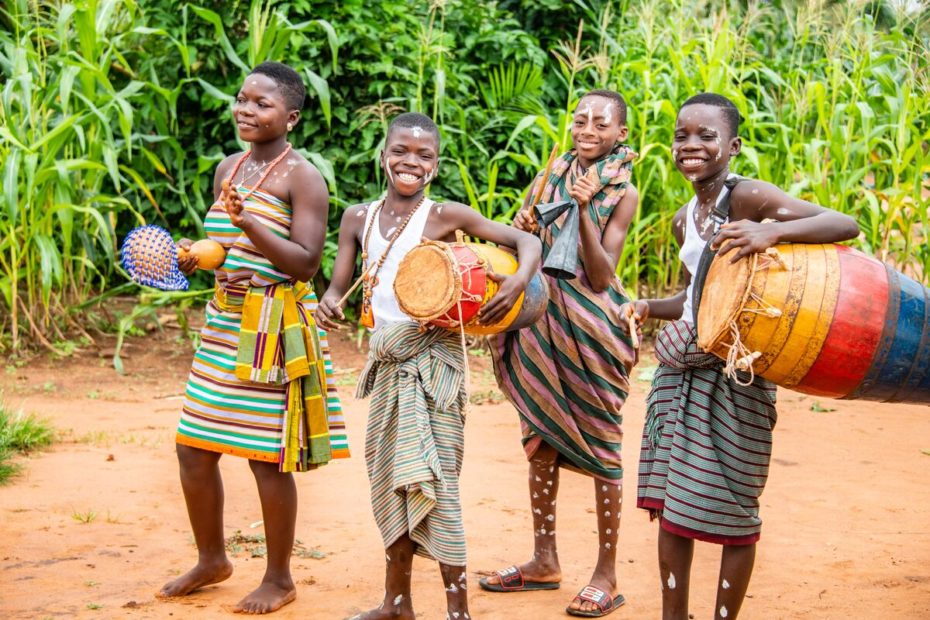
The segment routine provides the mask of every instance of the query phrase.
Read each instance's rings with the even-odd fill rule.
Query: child
[[[766,182],[740,179],[729,172],[729,160],[740,152],[739,113],[733,103],[718,94],[702,93],[685,102],[677,117],[672,154],[679,171],[691,182],[696,196],[675,214],[673,229],[686,271],[687,288],[673,297],[639,301],[624,306],[622,313],[642,321],[649,317],[672,321],[661,330],[655,348],[660,364],[653,380],[642,443],[637,505],[661,520],[658,544],[664,620],[687,619],[691,560],[695,539],[723,545],[714,618],[736,619],[739,613],[753,568],[756,543],[760,537],[759,500],[767,478],[773,428],[776,420],[774,384],[759,378],[746,387],[726,377],[722,361],[698,349],[693,314],[693,279],[706,243],[715,233],[711,212],[729,202],[729,215],[712,244],[734,261],[782,242],[827,243],[850,239],[859,233],[853,218],[792,197]]]
[[[181,480],[199,556],[196,567],[162,587],[160,597],[181,596],[228,578],[234,569],[225,552],[223,525],[223,488],[218,463],[222,453],[247,457],[258,487],[269,555],[262,584],[237,604],[234,611],[267,614],[294,600],[296,592],[288,566],[294,538],[297,503],[295,484],[291,472],[311,469],[348,453],[337,399],[327,393],[323,332],[318,332],[312,317],[316,298],[307,283],[319,266],[328,213],[328,192],[320,173],[292,148],[286,138],[298,120],[306,93],[298,73],[281,63],[266,62],[257,66],[246,78],[232,108],[240,137],[252,145],[251,151],[226,158],[217,168],[214,184],[215,202],[204,221],[209,237],[221,243],[228,253],[224,264],[215,271],[217,293],[207,307],[201,345],[194,358],[177,435]],[[193,271],[196,260],[189,256],[179,261],[184,272]]]
[[[513,225],[524,231],[534,227],[529,207],[538,196],[543,203],[573,198],[582,210],[579,225],[579,259],[573,279],[548,278],[550,297],[545,316],[533,327],[499,335],[492,343],[495,373],[503,391],[519,412],[529,467],[529,482],[534,533],[534,555],[528,563],[504,569],[479,582],[484,589],[499,592],[558,589],[561,575],[556,545],[556,501],[559,485],[559,467],[565,467],[593,477],[598,531],[598,560],[588,585],[577,594],[566,609],[568,614],[592,617],[606,616],[625,601],[618,592],[615,565],[622,494],[622,416],[620,410],[629,390],[628,375],[636,357],[628,336],[620,330],[618,308],[628,299],[615,274],[630,223],[638,205],[637,190],[629,183],[634,153],[621,143],[627,136],[625,100],[616,92],[596,89],[583,96],[575,109],[572,126],[573,149],[556,160],[548,176],[539,175]],[[539,232],[546,253],[550,252],[568,214]],[[595,171],[596,182],[587,172]]]
[[[372,395],[366,439],[366,461],[371,487],[371,501],[386,551],[385,598],[379,607],[357,617],[366,620],[389,618],[415,619],[410,590],[413,553],[438,560],[446,592],[449,619],[468,620],[465,548],[458,483],[463,453],[464,362],[458,333],[436,328],[424,331],[401,312],[392,289],[400,259],[424,238],[454,242],[456,230],[518,250],[519,270],[509,277],[493,277],[502,283],[498,292],[481,311],[481,321],[491,324],[506,315],[538,267],[540,252],[539,242],[528,234],[488,220],[469,207],[456,203],[437,204],[425,197],[426,186],[437,174],[439,142],[438,127],[423,114],[408,113],[397,116],[388,129],[380,161],[389,182],[385,199],[351,207],[343,215],[332,281],[317,310],[317,319],[322,327],[335,330],[337,320],[345,320],[338,302],[349,286],[357,256],[361,250],[363,271],[373,267],[363,290],[363,320],[372,318],[369,361],[359,380],[358,397]]]

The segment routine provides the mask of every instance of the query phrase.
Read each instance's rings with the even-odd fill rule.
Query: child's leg
[[[662,594],[663,620],[688,620],[688,608],[690,573],[694,544],[692,539],[682,537],[668,532],[660,526],[659,530],[658,549]]]
[[[164,597],[184,596],[201,587],[223,581],[233,573],[233,567],[226,555],[223,531],[223,514],[224,492],[218,464],[221,454],[178,444],[177,449],[181,483],[198,552],[198,563],[194,568],[180,577],[164,585],[157,595]]]
[[[377,608],[353,617],[352,620],[371,620],[392,619],[415,620],[410,590],[414,545],[408,534],[405,534],[386,549],[385,595],[381,605]]]
[[[613,598],[617,594],[616,563],[616,556],[622,499],[622,485],[607,484],[600,480],[594,479],[595,486],[596,508],[599,538],[598,561],[589,584],[607,593]],[[576,599],[569,604],[571,608],[586,611],[593,611],[598,608],[593,602]]]
[[[250,460],[249,463],[256,481],[261,502],[268,555],[266,570],[261,585],[237,604],[233,611],[249,613],[269,613],[296,599],[296,589],[291,576],[289,564],[294,542],[297,507],[297,493],[292,474],[279,472],[277,463]]]
[[[750,545],[728,546],[723,546],[720,576],[714,618],[726,618],[732,620],[737,618],[747,590],[754,564],[756,543]]]
[[[450,620],[469,620],[467,600],[467,591],[466,566],[454,566],[441,563],[439,564],[446,593],[447,603],[447,618]]]
[[[556,502],[559,486],[558,451],[543,441],[529,461],[529,487],[534,533],[534,553],[532,559],[519,567],[527,582],[553,583],[562,580],[556,544]],[[499,575],[493,575],[486,578],[487,584],[496,584],[500,582]]]

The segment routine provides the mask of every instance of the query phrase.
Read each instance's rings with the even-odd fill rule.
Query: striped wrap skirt
[[[760,537],[759,499],[767,480],[772,443],[772,433],[776,420],[774,384],[758,377],[747,387],[728,379],[722,369],[723,361],[697,348],[694,325],[683,320],[665,324],[657,339],[655,352],[660,365],[654,377],[647,401],[647,415],[642,439],[638,483],[637,506],[649,510],[652,517],[660,518],[661,527],[675,535],[726,545],[754,544]]]

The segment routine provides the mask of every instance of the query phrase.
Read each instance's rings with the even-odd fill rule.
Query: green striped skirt
[[[759,499],[767,480],[772,443],[772,433],[776,420],[774,384],[758,377],[751,385],[743,386],[727,378],[722,369],[722,361],[698,349],[694,327],[684,320],[666,324],[656,341],[656,357],[660,361],[647,402],[647,416],[642,440],[638,484],[637,505],[661,520],[661,527],[676,535],[720,544],[739,545],[756,543],[760,536]]]

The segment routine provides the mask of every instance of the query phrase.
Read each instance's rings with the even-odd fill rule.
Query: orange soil
[[[244,547],[233,555],[236,571],[230,580],[179,600],[159,601],[152,596],[164,582],[188,569],[196,558],[177,475],[173,436],[191,355],[190,346],[172,330],[132,341],[125,360],[127,376],[118,376],[104,359],[88,353],[61,362],[41,361],[0,373],[6,406],[46,416],[64,436],[51,450],[22,460],[24,473],[0,491],[0,618],[201,618],[228,617],[230,607],[259,583],[265,563]],[[811,411],[815,399],[782,390],[771,475],[763,500],[763,535],[743,619],[930,618],[930,504],[930,408],[821,400],[819,405],[832,411]],[[591,480],[572,473],[563,473],[558,524],[564,583],[559,591],[500,595],[480,591],[476,573],[529,559],[532,539],[518,418],[509,404],[492,401],[496,393],[486,357],[472,357],[474,392],[493,398],[474,408],[469,416],[462,492],[470,559],[470,602],[473,618],[529,620],[567,617],[562,610],[592,571],[597,544]],[[303,552],[291,562],[298,589],[298,600],[277,613],[278,618],[339,619],[378,605],[383,591],[383,552],[369,506],[363,451],[366,404],[352,399],[352,384],[365,359],[352,342],[339,338],[334,347],[354,458],[297,477],[300,500],[297,534]],[[634,504],[639,439],[648,382],[636,381],[625,411],[627,490],[617,570],[628,602],[614,618],[659,618],[660,596],[655,546],[656,526]],[[260,508],[247,463],[228,456],[221,461],[226,486],[226,534],[261,535]],[[711,617],[719,551],[714,545],[698,544],[694,562],[691,611],[697,619]],[[445,618],[444,597],[436,565],[417,558],[414,569],[414,601],[420,619]]]

